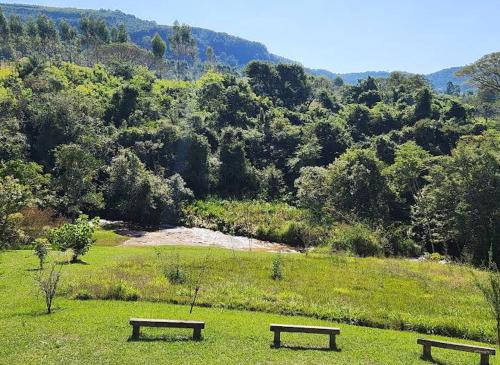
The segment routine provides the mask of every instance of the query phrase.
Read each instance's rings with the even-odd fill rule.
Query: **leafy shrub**
[[[79,256],[84,255],[89,249],[94,242],[93,237],[95,226],[97,226],[98,218],[95,218],[89,222],[87,215],[81,215],[75,222],[74,224],[67,223],[60,227],[50,231],[48,237],[49,241],[53,246],[62,251],[71,250],[73,251],[73,256],[71,262],[73,263],[77,262]]]
[[[272,279],[277,280],[281,280],[283,277],[283,263],[282,258],[280,254],[278,254],[273,258],[271,274]]]
[[[21,224],[23,219],[22,213],[19,212],[8,215],[2,223],[0,223],[0,232],[3,232],[0,236],[0,250],[6,248],[19,248],[26,242],[26,238],[24,232],[21,228]]]
[[[413,241],[412,239],[408,238],[401,240],[399,247],[399,255],[405,257],[416,257],[420,255],[422,250],[420,246]]]
[[[136,301],[141,297],[138,291],[123,281],[120,281],[113,286],[108,294],[107,299],[121,300],[130,301]]]
[[[5,177],[6,178],[0,177],[0,249],[13,247],[24,242],[24,233],[21,228],[21,224],[23,217],[19,211],[25,207],[28,206],[32,198],[30,191],[27,187],[19,183],[19,181],[9,176]]]
[[[417,257],[422,254],[422,248],[418,245],[412,239],[408,237],[408,231],[409,227],[405,225],[391,225],[384,230],[384,238],[386,242],[384,246],[385,254],[388,256]]]
[[[444,260],[445,258],[445,256],[441,255],[442,254],[436,252],[432,253],[425,252],[424,257],[426,260],[438,262]]]
[[[264,200],[274,200],[282,197],[285,191],[285,186],[284,179],[282,171],[278,169],[275,165],[270,165],[263,170],[259,172],[259,197]]]
[[[177,263],[165,269],[165,275],[169,282],[174,285],[183,284],[187,281],[187,275],[185,271],[181,266],[179,263]]]
[[[93,299],[93,296],[89,290],[85,289],[80,289],[74,294],[73,298],[77,300],[89,300]]]
[[[49,245],[47,240],[43,238],[37,238],[35,241],[34,252],[37,257],[39,260],[39,267],[41,271],[43,268],[44,263],[48,255],[48,247]]]
[[[288,222],[284,227],[284,228],[280,230],[279,235],[282,242],[292,243],[296,245],[303,245],[305,240],[304,239],[305,232],[307,228],[304,224],[295,222]]]
[[[383,253],[381,240],[378,234],[365,225],[358,223],[352,224],[354,225],[342,224],[334,227],[331,238],[331,246],[334,251],[340,250],[349,251],[356,255],[364,257],[369,256],[377,256]]]
[[[170,284],[174,285],[183,284],[188,280],[188,275],[186,271],[181,264],[179,255],[166,256],[166,257],[162,255],[161,251],[157,250],[156,255],[164,275]]]

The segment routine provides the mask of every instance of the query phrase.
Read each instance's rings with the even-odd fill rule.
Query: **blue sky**
[[[500,50],[500,0],[288,0],[120,0],[59,0],[21,1],[0,0],[0,2],[38,4],[69,7],[118,9],[145,19],[154,20],[161,24],[171,24],[175,20],[196,26],[224,32],[264,43],[271,52],[300,62],[309,67],[327,69],[334,72],[355,72],[373,70],[403,70],[411,72],[428,73],[447,67],[463,65],[472,62],[484,54]]]

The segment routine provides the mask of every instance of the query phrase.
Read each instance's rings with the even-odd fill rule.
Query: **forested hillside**
[[[150,48],[152,38],[157,32],[166,40],[172,33],[172,26],[159,25],[154,22],[143,20],[131,15],[119,11],[103,10],[86,10],[70,8],[59,8],[12,4],[1,4],[6,16],[19,15],[23,20],[43,14],[56,22],[63,20],[77,28],[82,17],[92,16],[104,20],[109,27],[117,27],[122,23],[128,32],[132,42],[144,48]],[[191,30],[198,46],[198,56],[202,62],[206,60],[206,52],[208,48],[212,49],[217,60],[222,64],[242,70],[251,60],[266,61],[274,63],[294,63],[294,61],[273,54],[268,51],[265,45],[223,33],[195,27]],[[440,92],[445,92],[449,81],[460,88],[461,92],[467,92],[473,86],[467,83],[467,77],[458,77],[454,74],[460,68],[450,68],[426,75],[434,89]],[[338,74],[326,70],[306,68],[306,72],[319,76],[325,76],[334,80],[339,75],[346,83],[354,85],[360,80],[364,80],[369,77],[378,78],[389,76],[389,72],[379,71]],[[172,58],[171,53],[167,52],[167,57]]]
[[[168,42],[175,55],[172,61],[165,61],[166,42],[160,33],[151,40],[151,52],[129,43],[125,27],[108,27],[102,20],[86,17],[75,27],[64,21],[56,23],[43,16],[24,21],[17,17],[0,15],[0,108],[0,245],[30,244],[37,235],[28,229],[29,222],[49,220],[56,216],[73,219],[84,213],[105,218],[125,220],[146,226],[212,219],[217,215],[198,211],[189,204],[196,199],[257,200],[284,204],[301,210],[283,229],[282,236],[297,246],[326,245],[335,251],[348,251],[362,256],[377,255],[417,256],[425,252],[442,254],[482,265],[490,255],[500,263],[500,144],[498,109],[500,53],[488,55],[462,71],[476,82],[479,92],[475,95],[437,94],[423,76],[394,73],[383,79],[369,78],[354,85],[308,75],[300,65],[249,62],[242,77],[209,58],[203,64],[192,55],[198,50],[192,29],[184,25],[176,25]],[[240,224],[251,224],[252,217]]]
[[[6,16],[17,15],[25,20],[43,14],[57,23],[63,19],[73,26],[77,27],[82,17],[91,16],[102,19],[111,27],[123,24],[129,33],[131,41],[140,46],[149,48],[153,36],[158,33],[166,40],[172,33],[172,26],[160,25],[154,22],[143,20],[131,15],[115,10],[88,10],[69,8],[57,8],[28,5],[6,4],[1,5]],[[274,63],[291,61],[281,57],[271,54],[263,44],[250,41],[224,33],[194,27],[192,30],[198,46],[198,56],[201,60],[205,60],[207,47],[211,47],[216,55],[218,61],[231,67],[242,68],[252,60],[270,61]]]

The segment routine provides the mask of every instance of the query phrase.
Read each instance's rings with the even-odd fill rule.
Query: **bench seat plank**
[[[162,319],[150,319],[130,318],[130,325],[136,326],[147,327],[154,327],[177,328],[205,328],[205,322],[195,321],[168,320]]]
[[[496,354],[496,350],[493,348],[484,347],[472,345],[456,343],[437,340],[423,339],[418,339],[416,344],[424,345],[441,348],[456,350],[467,352],[494,355]]]
[[[327,327],[313,326],[289,325],[277,324],[270,324],[270,330],[274,332],[291,332],[304,333],[325,334],[329,334],[340,335],[340,329],[338,328]]]

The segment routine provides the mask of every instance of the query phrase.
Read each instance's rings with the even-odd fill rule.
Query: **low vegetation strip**
[[[495,339],[494,323],[490,319],[488,309],[471,276],[472,270],[465,266],[395,259],[363,258],[321,254],[295,255],[246,252],[212,248],[163,246],[138,248],[130,247],[94,247],[85,257],[86,264],[67,265],[63,270],[62,292],[65,297],[79,299],[101,299],[157,301],[187,304],[191,302],[195,286],[201,286],[196,303],[200,306],[258,311],[291,315],[303,315],[316,318],[374,327],[409,330],[491,342]],[[36,258],[26,251],[17,251],[6,254],[3,259],[9,265],[25,268],[36,267]],[[20,269],[11,280],[26,280]],[[482,272],[474,271],[480,277]]]
[[[355,255],[364,256],[405,256],[416,257],[423,253],[420,248],[413,240],[405,238],[406,234],[400,229],[374,229],[366,224],[355,222],[348,223],[326,219],[311,215],[311,211],[293,206],[283,202],[266,202],[258,200],[228,200],[216,198],[211,198],[204,200],[199,200],[183,208],[184,224],[193,227],[200,227],[216,230],[235,235],[241,235],[267,241],[284,243],[301,249],[322,246],[322,249],[333,251],[349,252]]]
[[[305,246],[310,239],[314,240],[313,233],[320,237],[320,227],[314,227],[306,220],[306,211],[283,203],[246,200],[241,201],[235,200],[210,199],[206,200],[200,200],[183,208],[185,225],[217,230],[226,233],[245,236],[267,241],[284,243],[296,246]]]

